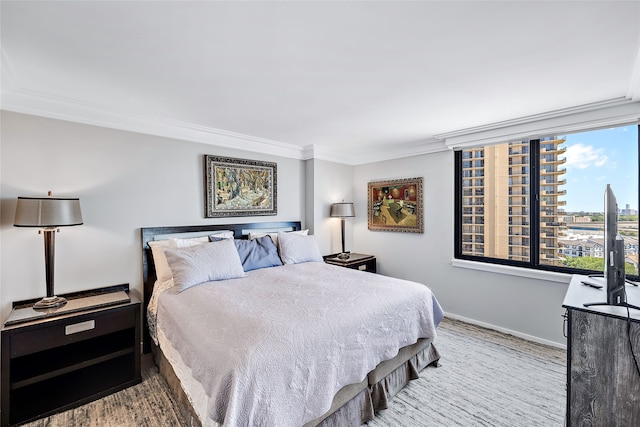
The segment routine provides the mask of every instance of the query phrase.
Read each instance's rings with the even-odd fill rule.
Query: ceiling
[[[482,126],[600,103],[640,100],[640,1],[559,2],[487,1],[294,2],[74,1],[68,2],[4,1],[0,3],[2,62],[2,109],[297,158],[318,158],[353,164],[440,150],[447,134]]]

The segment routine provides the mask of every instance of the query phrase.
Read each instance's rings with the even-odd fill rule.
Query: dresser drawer
[[[11,358],[18,357],[67,344],[88,339],[124,329],[135,327],[135,311],[131,306],[121,309],[87,314],[49,322],[36,328],[13,334],[11,338]]]

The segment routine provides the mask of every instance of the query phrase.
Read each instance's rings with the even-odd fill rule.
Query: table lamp
[[[335,203],[331,205],[330,216],[333,217],[339,217],[341,220],[341,233],[342,251],[337,257],[344,260],[349,259],[350,255],[345,251],[345,219],[348,217],[355,217],[354,207],[353,203],[347,203],[344,202],[340,203]]]
[[[59,307],[67,303],[65,298],[55,296],[54,289],[54,265],[55,233],[59,231],[60,227],[79,225],[83,224],[79,200],[78,198],[63,198],[53,197],[50,190],[47,197],[18,197],[14,226],[19,227],[31,227],[40,228],[39,232],[44,234],[45,267],[46,277],[46,296],[32,307],[36,309],[47,309]]]

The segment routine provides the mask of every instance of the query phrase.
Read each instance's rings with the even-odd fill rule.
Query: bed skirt
[[[335,395],[331,408],[324,415],[307,423],[302,427],[331,427],[360,426],[364,423],[374,418],[376,411],[387,409],[390,400],[411,380],[418,378],[418,373],[428,366],[437,367],[440,356],[431,339],[420,339],[417,343],[401,349],[396,357],[381,363],[360,383],[345,386]],[[160,349],[152,343],[152,353],[160,372],[166,380],[189,427],[203,427],[197,416],[172,367]]]

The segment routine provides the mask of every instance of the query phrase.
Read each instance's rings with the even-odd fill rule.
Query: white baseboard
[[[568,345],[543,339],[516,331],[494,325],[451,313],[445,312],[444,315],[449,318],[482,327],[493,330],[537,343],[541,344],[566,350]]]

